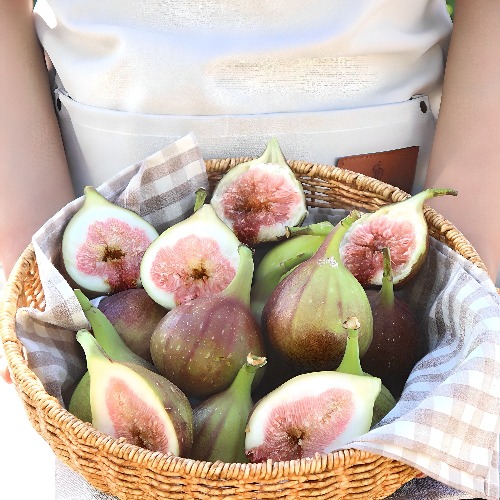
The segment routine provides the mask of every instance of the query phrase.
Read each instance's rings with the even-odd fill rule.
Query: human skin
[[[458,197],[443,197],[432,199],[428,203],[457,227],[472,244],[484,262],[494,281],[500,271],[500,58],[497,51],[500,46],[500,32],[498,25],[500,18],[500,2],[496,0],[456,0],[454,23],[445,74],[442,99],[426,184],[430,187],[450,187],[458,190]]]

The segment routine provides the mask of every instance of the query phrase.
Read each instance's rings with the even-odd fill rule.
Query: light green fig
[[[343,266],[338,253],[339,244],[347,228],[359,217],[359,213],[353,211],[338,224],[335,230],[328,235],[316,253],[306,261],[300,264],[285,276],[271,294],[263,310],[262,321],[263,331],[273,349],[267,353],[270,364],[276,357],[281,359],[298,373],[321,370],[332,370],[337,368],[344,354],[347,334],[342,325],[345,317],[355,315],[359,318],[362,326],[359,335],[359,340],[361,356],[365,353],[372,340],[373,319],[370,305],[364,289],[349,271]]]
[[[245,452],[245,429],[253,404],[251,393],[252,383],[258,369],[266,364],[266,358],[249,354],[245,363],[240,369],[229,388],[204,400],[193,408],[193,418],[194,434],[191,458],[198,460],[214,462],[219,460],[230,463],[247,463]]]
[[[153,451],[187,457],[191,451],[193,431],[191,406],[185,395],[173,384],[163,377],[137,365],[121,363],[111,360],[88,330],[79,330],[76,337],[83,348],[85,353],[90,381],[90,396],[92,415],[92,425],[98,430],[114,438],[123,438],[130,443]]]
[[[260,323],[263,308],[272,292],[281,280],[285,274],[312,256],[319,248],[328,234],[332,231],[333,225],[326,221],[302,227],[287,228],[287,239],[276,243],[264,256],[255,270],[251,293],[251,307],[255,317]]]
[[[245,442],[245,453],[250,462],[280,461],[300,459],[313,456],[317,453],[330,453],[369,431],[372,423],[374,403],[381,390],[381,382],[378,378],[364,375],[359,360],[358,334],[359,322],[355,317],[345,320],[349,340],[346,344],[345,355],[336,371],[319,371],[302,374],[294,377],[284,383],[257,402],[249,417]]]
[[[274,138],[269,141],[263,154],[258,158],[238,165],[228,171],[217,184],[211,199],[211,204],[217,214],[233,231],[241,242],[252,247],[264,242],[277,240],[285,236],[287,226],[296,226],[302,223],[307,214],[306,198],[301,184],[285,160],[277,140]]]
[[[144,253],[152,241],[158,237],[158,233],[154,227],[136,213],[110,202],[91,186],[84,188],[84,204],[73,216],[64,230],[62,242],[62,253],[64,266],[70,278],[80,287],[89,291],[101,293],[111,293],[140,286],[140,264]]]
[[[437,196],[449,195],[456,196],[458,191],[450,189],[429,188],[402,201],[384,206],[371,213],[367,213],[354,223],[345,234],[340,246],[340,256],[343,263],[364,287],[381,285],[383,277],[383,257],[381,251],[384,247],[389,248],[391,255],[393,278],[393,284],[401,286],[415,276],[423,264],[428,250],[429,233],[427,224],[424,214],[424,203],[427,199]]]
[[[145,253],[141,265],[141,281],[144,288],[151,298],[168,310],[195,298],[219,293],[226,288],[234,277],[239,264],[238,248],[241,244],[231,230],[218,217],[210,204],[204,202],[206,194],[204,188],[196,192],[197,198],[194,214],[164,231],[150,246]]]

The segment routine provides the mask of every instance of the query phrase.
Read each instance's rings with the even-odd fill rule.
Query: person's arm
[[[42,224],[74,197],[59,130],[53,106],[43,54],[34,29],[31,0],[0,0],[0,196],[0,260],[7,274],[18,257],[30,241],[31,237]]]
[[[494,282],[499,271],[500,259],[500,55],[500,2],[496,0],[456,0],[454,23],[445,74],[442,100],[428,174],[427,186],[457,188],[459,197],[443,197],[434,199],[428,203],[454,224],[472,244],[486,265]]]

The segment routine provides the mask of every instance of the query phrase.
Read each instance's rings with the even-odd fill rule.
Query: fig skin
[[[115,328],[122,339],[129,349],[142,358],[151,363],[150,344],[151,337],[154,329],[167,312],[165,308],[156,303],[147,293],[144,289],[140,288],[125,290],[101,299],[97,306],[104,314]]]
[[[362,356],[366,351],[372,339],[372,313],[365,291],[359,283],[343,265],[338,254],[338,245],[343,235],[351,223],[359,217],[358,212],[352,212],[328,235],[319,249],[313,256],[293,269],[276,287],[263,308],[262,323],[265,336],[272,348],[268,353],[270,364],[274,357],[279,357],[294,370],[295,374],[321,370],[333,370],[337,368],[343,356],[348,335],[342,325],[345,317],[355,315],[359,318],[362,325],[359,334],[360,351]]]
[[[437,196],[449,195],[456,196],[458,192],[452,189],[429,188],[404,200],[381,207],[374,212],[366,214],[353,224],[346,233],[340,245],[340,255],[343,263],[365,288],[382,285],[383,263],[381,251],[384,247],[390,248],[393,270],[393,285],[400,287],[407,283],[417,274],[424,262],[428,251],[429,237],[428,227],[424,214],[424,203],[427,199]]]
[[[152,335],[150,348],[153,361],[159,372],[174,383],[189,397],[196,399],[203,399],[228,388],[250,352],[258,356],[264,356],[264,344],[260,328],[250,309],[250,289],[253,273],[253,262],[252,251],[242,244],[239,249],[240,261],[235,277],[225,290],[217,295],[200,297],[180,305],[169,311],[157,326]]]

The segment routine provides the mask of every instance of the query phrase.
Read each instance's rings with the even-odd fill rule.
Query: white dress
[[[194,134],[205,158],[260,155],[269,137],[276,136],[287,158],[332,164],[347,156],[418,146],[418,155],[413,192],[422,187],[434,130],[434,119],[438,109],[445,56],[451,25],[444,0],[307,0],[184,0],[154,0],[139,2],[80,0],[38,0],[35,9],[36,28],[40,39],[57,72],[55,95],[63,137],[77,194],[87,184],[98,185],[120,169],[138,161],[189,132]]]

